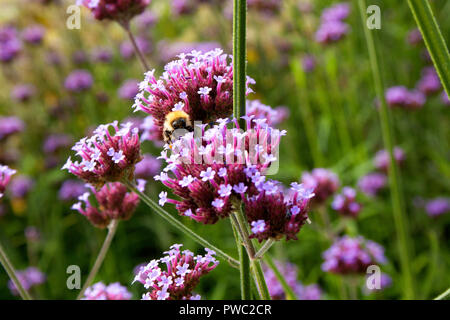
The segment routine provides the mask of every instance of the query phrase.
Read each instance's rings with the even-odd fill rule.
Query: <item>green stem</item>
[[[220,257],[227,261],[232,267],[238,268],[239,262],[218,248],[213,245],[193,231],[184,225],[179,221],[163,209],[155,202],[145,194],[137,189],[135,185],[129,181],[125,180],[123,182],[130,190],[138,195],[141,200],[145,203],[160,216],[163,218],[173,226],[182,232],[201,245],[215,251],[218,257]]]
[[[430,54],[431,58],[445,90],[450,97],[450,54],[438,24],[432,11],[429,1],[425,0],[408,0],[408,3],[423,37],[426,46]]]
[[[381,104],[379,110],[379,114],[383,140],[385,148],[388,150],[390,163],[388,171],[395,226],[397,234],[398,247],[403,278],[404,298],[409,299],[414,299],[414,287],[409,254],[409,243],[411,243],[403,206],[402,194],[400,186],[400,182],[397,165],[393,155],[393,137],[388,110],[384,94],[384,86],[380,71],[374,40],[372,36],[372,32],[365,26],[365,12],[366,4],[365,0],[358,0],[365,35],[369,54],[374,84],[377,96]]]
[[[256,252],[255,257],[257,259],[259,259],[263,257],[266,252],[270,249],[275,242],[273,239],[268,239],[261,248]]]
[[[450,288],[447,289],[447,290],[435,298],[434,300],[442,300],[446,298],[446,297],[450,295]]]
[[[16,272],[5,251],[4,250],[2,245],[0,243],[0,262],[6,271],[8,275],[13,282],[23,300],[33,300],[27,290],[23,287],[16,274]]]
[[[91,284],[99,270],[101,266],[110,247],[110,245],[115,235],[118,225],[119,221],[114,219],[108,227],[108,232],[99,253],[93,266],[80,292],[77,297],[77,301],[83,297],[86,290]]]
[[[260,260],[256,260],[254,259],[250,261],[253,274],[254,275],[258,290],[262,300],[271,300],[271,297],[266,283],[261,265]]]
[[[124,23],[120,23],[120,24],[124,29],[128,36],[131,42],[137,57],[141,64],[143,68],[144,72],[146,72],[150,70],[149,66],[144,55],[137,44],[133,34],[132,33],[128,22]]]
[[[270,255],[266,254],[263,260],[274,273],[277,279],[280,283],[284,290],[288,300],[298,300],[298,298],[290,286],[289,286],[284,277],[281,273],[276,266],[276,265]]]
[[[246,40],[246,0],[234,0],[233,25],[233,116],[239,120],[240,126],[243,130],[245,127],[245,123],[241,117],[245,116],[246,110]]]
[[[234,236],[236,241],[236,245],[238,250],[240,262],[240,277],[241,299],[244,300],[251,300],[251,292],[250,261],[248,256],[245,251],[245,247],[242,245],[242,241],[240,235],[238,223],[234,215],[231,215],[231,220]]]

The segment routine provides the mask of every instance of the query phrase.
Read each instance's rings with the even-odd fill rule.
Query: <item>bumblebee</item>
[[[195,131],[193,129],[192,123],[188,114],[183,111],[180,110],[176,111],[172,111],[166,115],[165,120],[163,127],[163,137],[165,142],[169,144],[175,140],[180,136],[180,132],[175,133],[176,130],[183,129],[189,132]]]

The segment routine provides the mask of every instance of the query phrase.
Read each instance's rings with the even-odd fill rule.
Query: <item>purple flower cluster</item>
[[[416,86],[419,91],[426,95],[430,95],[434,94],[438,92],[442,89],[442,86],[438,75],[434,67],[427,67],[422,70],[422,76]]]
[[[111,61],[113,57],[113,53],[112,53],[111,49],[104,47],[98,47],[93,50],[92,55],[93,61],[101,63],[107,63]]]
[[[150,179],[152,178],[160,172],[161,165],[161,161],[150,154],[145,154],[144,153],[143,158],[140,162],[136,164],[135,170],[135,174],[136,178],[146,179]]]
[[[360,212],[361,208],[361,204],[356,202],[356,190],[350,187],[343,187],[341,194],[336,195],[331,205],[334,210],[338,211],[340,215],[356,218]]]
[[[117,21],[121,23],[126,23],[133,17],[142,13],[151,1],[152,0],[77,0],[76,5],[82,5],[90,9],[96,19],[101,20],[105,19]]]
[[[163,144],[161,137],[161,134],[160,127],[156,125],[156,124],[153,117],[151,116],[147,116],[142,122],[139,128],[142,133],[141,134],[141,140],[144,141],[151,141],[157,145],[158,146],[162,146]]]
[[[411,90],[403,86],[395,86],[387,89],[385,95],[386,101],[391,108],[396,108],[394,107],[409,109],[414,110],[422,107],[426,103],[426,98],[424,94],[420,91],[415,89]]]
[[[119,50],[120,54],[123,58],[127,60],[130,59],[135,56],[135,51],[131,41],[126,40],[120,44]],[[151,52],[152,50],[152,46],[150,42],[145,37],[141,36],[137,36],[135,39],[138,48],[143,54],[147,54]]]
[[[79,201],[72,206],[72,209],[78,211],[82,214],[95,226],[99,228],[105,228],[110,224],[112,220],[126,220],[130,219],[139,203],[139,198],[135,193],[127,192],[127,187],[118,182],[105,184],[98,192],[93,187],[91,190],[99,207],[93,206],[89,199],[91,194],[88,192],[83,193],[78,199]]]
[[[427,213],[430,217],[437,217],[447,213],[450,212],[450,198],[439,197],[428,201],[425,205],[425,209]]]
[[[407,38],[408,43],[414,46],[415,46],[423,42],[423,39],[420,31],[418,28],[414,28],[416,29],[413,29],[408,33]]]
[[[246,100],[246,116],[252,116],[256,119],[267,119],[266,124],[272,127],[275,127],[285,120],[286,120],[289,115],[289,110],[284,107],[278,107],[274,109],[267,105],[262,104],[259,100]]]
[[[19,38],[17,31],[14,27],[10,26],[0,27],[0,62],[4,63],[8,63],[13,61],[20,53],[22,49],[22,44]]]
[[[72,139],[69,135],[63,134],[50,134],[45,140],[43,146],[43,150],[46,154],[50,154],[55,153],[59,150],[68,147],[72,143]]]
[[[353,238],[348,236],[344,236],[336,240],[336,242],[327,250],[323,254],[324,262],[322,265],[322,271],[340,274],[361,274],[365,273],[368,266],[375,264],[383,264],[387,262],[384,252],[384,248],[380,245],[372,241],[365,239],[361,236]]]
[[[61,186],[59,192],[59,199],[66,201],[74,200],[76,199],[87,191],[86,185],[82,181],[76,180],[66,180]]]
[[[321,17],[321,24],[316,32],[315,37],[316,41],[323,44],[327,44],[339,41],[341,39],[348,33],[350,28],[343,20],[347,18],[350,13],[350,5],[347,3],[339,3],[325,9],[324,10]]]
[[[128,100],[134,100],[135,96],[138,94],[139,90],[139,83],[137,80],[133,79],[127,79],[118,90],[118,96],[123,99]]]
[[[278,261],[275,261],[277,268],[284,277],[287,283],[292,289],[297,296],[298,300],[321,300],[322,296],[322,292],[319,286],[315,284],[304,286],[301,282],[297,280],[298,274],[297,268],[294,264],[290,263],[282,263]],[[270,295],[273,300],[285,300],[286,296],[285,292],[281,284],[277,278],[274,272],[268,267],[265,264],[263,268],[265,278]]]
[[[140,142],[137,128],[132,128],[132,122],[124,124],[119,128],[117,121],[109,124],[101,125],[94,131],[94,135],[88,138],[83,138],[72,148],[81,159],[81,162],[76,161],[72,162],[70,156],[63,168],[80,178],[96,187],[101,187],[107,182],[113,182],[133,178],[135,164],[141,160],[140,147]],[[110,134],[110,126],[114,129],[115,133]]]
[[[36,92],[36,87],[30,84],[20,84],[15,86],[14,86],[11,92],[11,98],[19,102],[25,102],[29,100]]]
[[[33,45],[37,45],[41,44],[45,35],[46,30],[45,29],[42,25],[33,25],[26,28],[22,31],[22,37],[24,40],[26,42]]]
[[[160,59],[164,62],[168,62],[175,57],[185,52],[199,51],[200,52],[208,52],[220,47],[220,44],[217,42],[176,42],[170,43],[163,40],[158,43],[158,50]]]
[[[324,203],[331,196],[337,191],[340,185],[339,179],[337,175],[331,171],[323,168],[316,168],[311,171],[311,173],[305,171],[302,175],[301,181],[306,188],[310,188],[314,190],[315,196],[312,200],[312,205],[319,205]]]
[[[376,154],[374,158],[374,164],[377,169],[381,171],[386,173],[388,170],[390,163],[388,150],[381,150],[376,153]],[[398,165],[401,165],[405,160],[405,154],[403,150],[399,147],[394,147],[393,152],[394,159]]]
[[[0,199],[2,198],[7,186],[9,184],[12,174],[13,176],[16,172],[16,170],[11,169],[7,166],[3,165],[0,165]]]
[[[85,70],[75,70],[66,77],[64,84],[65,88],[70,91],[76,93],[85,91],[91,88],[93,84],[93,78],[90,72],[89,72]]]
[[[16,271],[17,278],[25,290],[28,290],[35,286],[39,285],[45,282],[46,278],[45,274],[40,271],[34,267],[28,267],[27,269],[20,271]],[[8,282],[8,287],[14,296],[19,294],[17,287],[10,279]]]
[[[219,261],[214,258],[215,252],[207,248],[204,250],[207,252],[204,256],[200,255],[194,256],[194,253],[188,250],[180,251],[182,244],[175,244],[171,246],[169,251],[164,252],[165,256],[159,259],[150,261],[147,265],[141,266],[134,280],[142,283],[149,292],[145,293],[142,298],[144,300],[199,300],[201,296],[193,294],[193,291],[198,284],[201,277],[207,274],[218,266]],[[166,270],[163,269],[165,264]]]
[[[189,54],[179,54],[179,60],[168,63],[165,67],[165,71],[160,79],[156,79],[153,70],[146,73],[145,79],[140,85],[141,92],[136,96],[136,100],[133,106],[136,110],[141,110],[152,115],[156,124],[160,129],[161,136],[166,115],[174,110],[184,111],[189,115],[192,121],[200,121],[205,124],[217,119],[230,116],[232,112],[233,102],[233,74],[232,65],[228,61],[228,55],[224,54],[222,50],[217,49],[203,54],[197,51],[193,51]],[[255,82],[250,78],[247,79],[247,84]],[[252,89],[247,89],[248,94]]]
[[[367,195],[373,197],[382,189],[386,186],[387,182],[387,178],[385,174],[381,173],[370,173],[360,178],[358,182],[358,186],[361,191]]]
[[[10,193],[13,198],[24,198],[34,186],[34,180],[26,176],[21,175],[23,176],[18,176],[13,179],[9,187]]]
[[[0,141],[1,141],[13,134],[23,131],[25,126],[24,122],[20,119],[16,117],[12,116],[10,117],[0,117]]]
[[[128,291],[126,287],[117,282],[106,285],[101,282],[99,282],[87,288],[82,299],[83,300],[131,300],[132,294]]]

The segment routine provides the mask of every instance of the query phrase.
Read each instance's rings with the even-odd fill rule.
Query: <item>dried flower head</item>
[[[372,241],[365,239],[361,236],[353,238],[348,236],[344,236],[336,240],[336,242],[327,250],[323,254],[324,262],[322,265],[322,271],[340,274],[365,274],[367,267],[373,264],[383,264],[387,261],[384,255],[384,248],[380,245]]]
[[[78,199],[79,201],[72,206],[72,209],[79,211],[82,214],[95,226],[101,228],[105,228],[110,224],[112,220],[127,220],[131,218],[139,202],[139,197],[135,193],[127,192],[127,187],[118,182],[105,184],[98,192],[93,188],[91,188],[96,201],[94,202],[89,199],[91,194],[88,192],[83,193]]]
[[[83,300],[131,300],[132,294],[128,291],[126,287],[117,282],[106,285],[101,282],[99,282],[89,287],[85,290]]]
[[[215,252],[207,248],[204,250],[207,252],[204,256],[200,255],[194,256],[194,253],[188,250],[180,251],[182,244],[175,244],[171,246],[169,251],[165,252],[166,256],[159,259],[150,261],[147,265],[141,266],[134,280],[142,283],[149,292],[145,293],[141,299],[146,300],[198,300],[199,296],[193,294],[193,291],[198,284],[201,277],[207,274],[218,266],[219,261],[214,258]]]
[[[98,188],[102,186],[107,182],[121,181],[123,179],[133,179],[135,165],[142,159],[140,152],[140,142],[137,128],[132,128],[132,122],[125,123],[119,128],[117,121],[109,124],[101,125],[94,131],[94,135],[88,138],[83,138],[72,148],[81,159],[81,162],[77,161],[73,162],[70,156],[63,168],[80,178]],[[114,134],[110,133],[110,128],[114,130]]]
[[[209,123],[231,115],[233,103],[233,71],[229,56],[219,49],[203,53],[194,50],[188,54],[179,54],[179,60],[168,63],[162,76],[158,80],[154,75],[154,70],[147,72],[144,80],[140,85],[140,91],[133,106],[137,110],[141,110],[152,115],[162,138],[163,125],[168,114],[175,110],[180,110],[185,112],[189,115],[192,122],[197,121],[204,123]],[[250,78],[247,79],[247,84],[255,82]],[[252,89],[247,89],[248,94]]]

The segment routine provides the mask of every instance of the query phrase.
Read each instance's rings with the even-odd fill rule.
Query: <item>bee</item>
[[[181,135],[174,132],[179,129],[183,129],[189,132],[195,131],[193,129],[192,123],[189,116],[186,112],[179,110],[170,112],[166,115],[165,120],[163,127],[163,137],[165,142],[170,144],[172,142]]]

